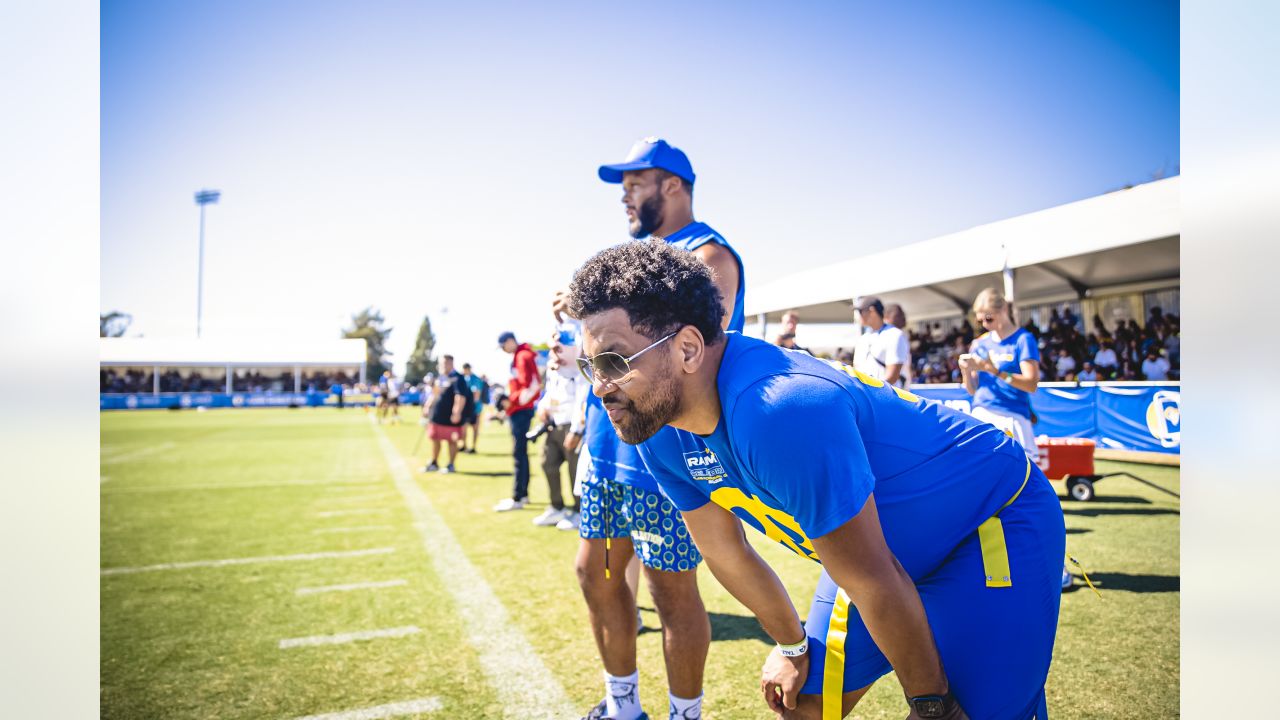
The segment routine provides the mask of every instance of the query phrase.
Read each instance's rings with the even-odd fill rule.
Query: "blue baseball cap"
[[[668,171],[686,180],[692,185],[695,181],[695,176],[690,162],[684,152],[669,145],[665,140],[655,137],[648,137],[636,142],[632,147],[626,159],[621,163],[601,166],[598,171],[600,179],[609,183],[622,183],[624,172],[658,168]]]
[[[508,339],[513,340],[517,339],[513,332],[507,331],[500,334],[498,341],[499,346],[503,345]]]

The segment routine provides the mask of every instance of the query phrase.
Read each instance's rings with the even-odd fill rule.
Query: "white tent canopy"
[[[262,340],[258,339],[102,338],[100,342],[100,366],[220,367],[255,368],[278,367],[358,367],[366,363],[366,342],[361,339],[345,339],[314,341]]]
[[[293,375],[293,391],[301,392],[301,372],[304,368],[351,369],[363,382],[366,374],[366,341],[361,339],[313,340],[264,339],[126,338],[101,338],[99,349],[100,368],[146,368],[152,370],[153,394],[161,393],[161,369],[188,368],[225,368],[225,392],[232,393],[234,370],[241,369],[289,368]]]
[[[764,315],[768,323],[779,322],[784,311],[795,308],[804,323],[851,323],[854,319],[849,303],[858,296],[876,295],[886,303],[900,303],[911,320],[925,320],[965,313],[977,293],[986,286],[1002,287],[1005,264],[1015,272],[1017,304],[1089,297],[1099,291],[1177,279],[1180,274],[1179,246],[1180,242],[1179,177],[1174,177],[985,225],[874,254],[796,273],[750,289],[745,307],[749,320]]]

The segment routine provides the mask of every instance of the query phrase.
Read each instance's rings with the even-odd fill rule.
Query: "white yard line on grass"
[[[312,532],[315,534],[349,533],[356,532],[360,532],[393,529],[394,526],[388,525],[370,525],[368,526],[359,526],[317,529]]]
[[[101,461],[105,464],[117,464],[142,458],[156,453],[163,452],[175,447],[174,442],[166,442],[139,449],[134,451],[103,458]]]
[[[332,635],[285,639],[279,641],[279,649],[339,644],[374,639],[402,637],[419,633],[422,631],[416,626],[401,627],[343,633]]]
[[[262,556],[254,557],[156,564],[147,566],[103,568],[100,572],[102,576],[170,570],[252,564],[356,557],[391,553],[395,551],[394,546],[350,551],[335,551],[288,555]]]
[[[441,709],[442,705],[441,701],[435,697],[429,697],[420,699],[387,704],[346,711],[337,712],[301,717],[295,720],[379,720],[421,713],[429,713]]]
[[[335,510],[318,512],[316,517],[324,518],[357,515],[378,514],[386,512],[386,508],[361,508],[359,509]]]
[[[407,580],[403,579],[394,579],[396,580],[352,583],[326,586],[297,588],[296,594],[302,596],[330,592],[341,592],[365,589],[380,589],[407,585]]]
[[[558,720],[575,715],[564,690],[522,633],[480,572],[469,560],[451,530],[420,487],[415,482],[405,462],[381,428],[371,423],[396,486],[413,516],[422,525],[419,529],[426,553],[436,573],[444,582],[460,612],[471,644],[478,652],[481,665],[504,710],[504,717],[513,720],[539,718]]]

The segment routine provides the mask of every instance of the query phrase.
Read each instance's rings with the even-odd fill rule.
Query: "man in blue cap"
[[[675,506],[662,493],[634,447],[620,441],[598,397],[589,394],[585,442],[594,470],[583,485],[579,533],[583,539],[575,563],[605,671],[606,697],[584,719],[634,720],[647,717],[641,710],[635,652],[636,609],[634,593],[624,580],[626,567],[633,554],[641,560],[662,626],[669,691],[669,719],[695,720],[701,717],[703,671],[710,640],[710,624],[697,587],[696,569],[702,560]],[[693,218],[692,197],[696,176],[685,153],[659,138],[646,138],[635,143],[624,162],[599,167],[598,174],[603,181],[622,185],[622,198],[632,238],[653,238],[690,252],[709,266],[724,300],[723,328],[740,332],[744,323],[744,274],[739,256],[718,232]],[[567,312],[565,291],[552,302],[557,319]]]

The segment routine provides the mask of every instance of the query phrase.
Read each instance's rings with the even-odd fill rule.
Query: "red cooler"
[[[1092,439],[1072,438],[1050,438],[1042,436],[1036,440],[1039,453],[1039,467],[1050,480],[1061,480],[1065,479],[1069,496],[1080,501],[1088,501],[1094,498],[1094,483],[1098,478],[1094,468],[1094,453],[1096,444]]]

